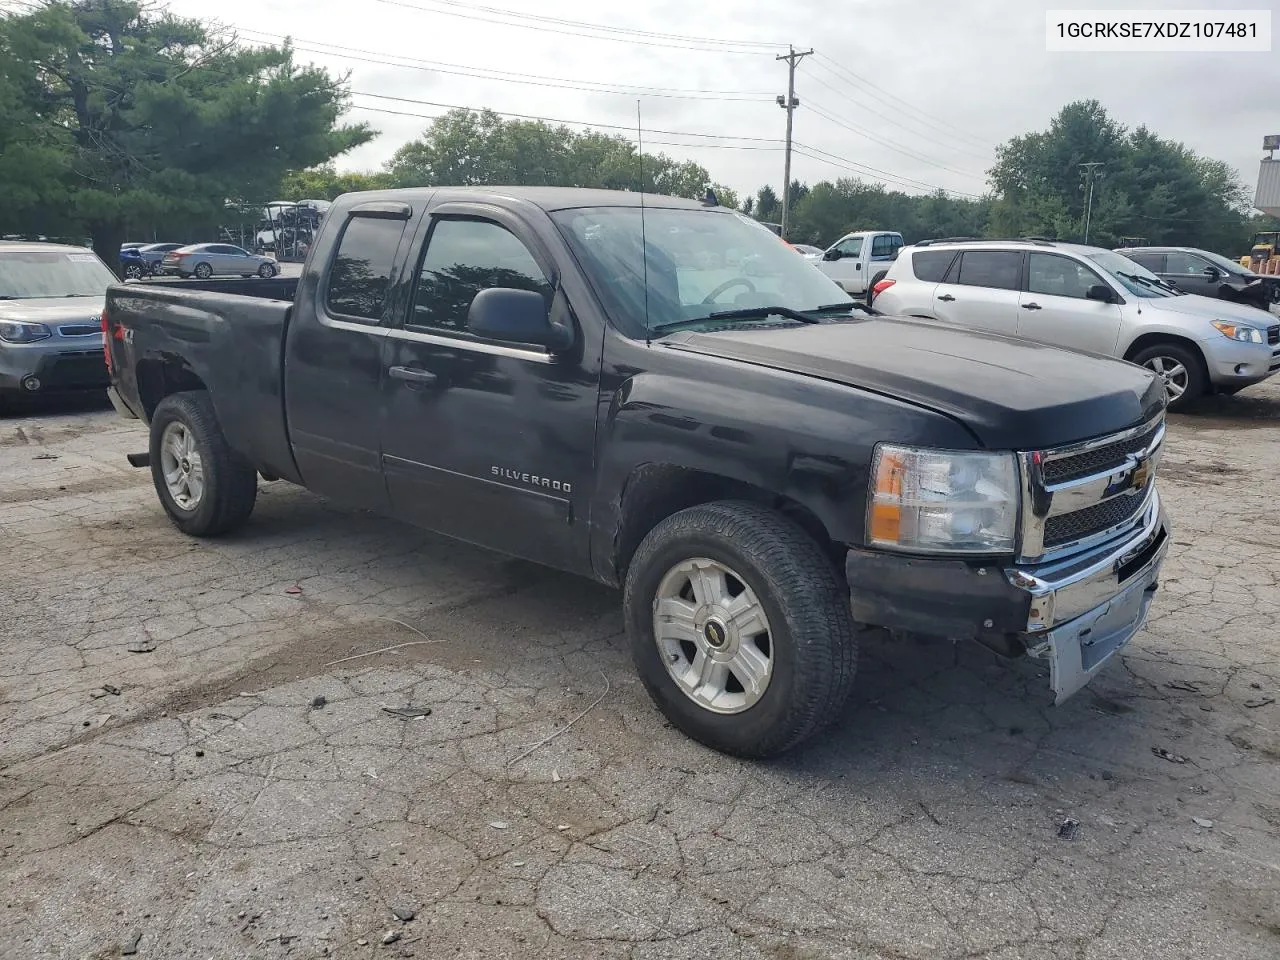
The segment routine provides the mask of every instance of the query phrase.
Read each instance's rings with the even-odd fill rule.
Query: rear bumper
[[[1067,559],[1031,567],[985,565],[963,561],[914,558],[852,548],[845,557],[853,616],[862,623],[937,636],[975,639],[1004,652],[1025,654],[1050,661],[1051,686],[1058,704],[1084,686],[1142,627],[1170,543],[1167,522],[1157,491],[1140,527],[1121,543],[1103,546]]]

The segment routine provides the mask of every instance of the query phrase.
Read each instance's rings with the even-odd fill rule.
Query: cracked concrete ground
[[[123,454],[145,447],[143,429],[91,404],[0,420],[0,957],[143,958],[475,957],[1096,960],[1107,958],[1276,958],[1280,953],[1280,703],[1280,537],[1280,383],[1208,403],[1197,415],[1172,418],[1162,484],[1177,533],[1150,624],[1093,687],[1060,708],[1049,707],[1043,669],[969,648],[874,639],[865,650],[854,699],[838,728],[782,761],[751,765],[716,755],[667,728],[631,673],[615,593],[588,583],[458,545],[278,484],[265,484],[252,523],[229,539],[203,543],[180,536],[163,517],[146,472],[128,468]],[[432,711],[419,720],[385,712],[403,706]],[[1080,821],[1075,840],[1057,836],[1064,818]]]

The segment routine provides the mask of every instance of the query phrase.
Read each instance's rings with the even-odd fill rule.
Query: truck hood
[[[989,450],[1047,448],[1122,430],[1153,416],[1164,404],[1164,392],[1154,376],[1138,366],[1106,358],[921,320],[874,317],[845,322],[781,328],[742,328],[672,336],[661,341],[670,348],[724,358],[828,380],[892,397],[943,413],[966,425]]]
[[[1267,312],[1255,307],[1226,300],[1193,294],[1181,296],[1153,299],[1142,299],[1138,301],[1143,311],[1149,309],[1159,312],[1165,312],[1201,318],[1206,321],[1204,337],[1217,332],[1207,326],[1207,322],[1214,319],[1245,322],[1264,327],[1276,322],[1275,318]]]
[[[0,319],[18,321],[23,320],[51,324],[57,324],[73,322],[99,324],[105,301],[105,295],[92,297],[42,298],[0,300]]]

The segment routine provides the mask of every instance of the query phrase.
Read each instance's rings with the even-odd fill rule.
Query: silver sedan
[[[166,254],[159,267],[161,274],[206,279],[215,276],[257,276],[265,279],[276,276],[279,272],[279,266],[273,258],[254,254],[234,245],[210,243],[182,247]]]

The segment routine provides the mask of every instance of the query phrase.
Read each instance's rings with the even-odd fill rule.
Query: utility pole
[[[1091,211],[1096,178],[1100,175],[1096,170],[1103,166],[1103,162],[1087,162],[1079,164],[1084,173],[1087,185],[1086,216],[1085,220],[1083,244],[1088,244],[1091,221]]]
[[[788,231],[791,182],[791,168],[793,113],[799,102],[795,95],[795,69],[801,59],[814,53],[814,49],[798,52],[789,44],[789,54],[776,56],[776,60],[786,60],[789,70],[788,91],[785,97],[777,96],[777,104],[787,110],[783,191],[782,198],[782,211],[781,236],[785,241]]]

